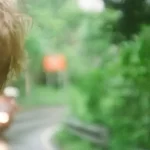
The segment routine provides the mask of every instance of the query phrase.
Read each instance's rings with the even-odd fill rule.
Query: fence
[[[73,118],[72,118],[68,120],[64,123],[67,125],[69,131],[73,134],[79,137],[88,141],[92,144],[104,150],[108,150],[109,148],[109,139],[110,135],[109,130],[101,125],[101,126],[96,125],[92,124],[87,124],[82,122],[77,119]]]
[[[80,138],[88,141],[92,144],[96,146],[100,149],[105,150],[110,150],[110,145],[109,147],[110,139],[110,132],[107,128],[102,125],[88,124],[81,121],[75,118],[70,118],[64,123],[67,125],[67,129],[74,135],[80,137]],[[145,150],[147,149],[135,148],[133,149],[131,150]]]

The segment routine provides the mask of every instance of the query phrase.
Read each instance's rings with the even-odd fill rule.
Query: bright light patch
[[[104,4],[103,0],[78,0],[79,7],[84,11],[89,12],[103,12],[105,8],[105,4]]]
[[[13,87],[6,87],[4,90],[4,94],[9,97],[18,97],[19,95],[19,90],[17,88]]]
[[[0,112],[0,123],[4,123],[3,124],[8,122],[9,120],[9,115],[8,114],[4,112]]]
[[[6,142],[2,141],[0,141],[0,150],[8,150],[8,146]]]

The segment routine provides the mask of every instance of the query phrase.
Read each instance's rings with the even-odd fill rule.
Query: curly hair
[[[25,18],[24,14],[20,13],[15,4],[12,0],[0,0],[0,92],[10,78],[11,77],[18,74],[21,70],[23,66],[25,58],[24,44],[25,38],[26,29],[26,25],[24,21],[26,17]]]

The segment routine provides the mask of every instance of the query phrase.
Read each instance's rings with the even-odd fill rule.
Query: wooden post
[[[25,92],[27,97],[30,93],[31,87],[30,77],[29,72],[29,71],[30,70],[26,69],[25,74]]]
[[[48,72],[45,73],[46,79],[46,85],[49,86],[50,84],[50,77]]]

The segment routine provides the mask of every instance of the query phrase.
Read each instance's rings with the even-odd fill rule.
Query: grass
[[[55,89],[51,87],[45,86],[35,86],[31,91],[29,95],[27,96],[26,96],[22,94],[18,99],[18,103],[23,106],[26,107],[42,106],[53,105],[59,105],[66,104],[68,100],[67,94],[65,93],[67,93],[67,89]]]

